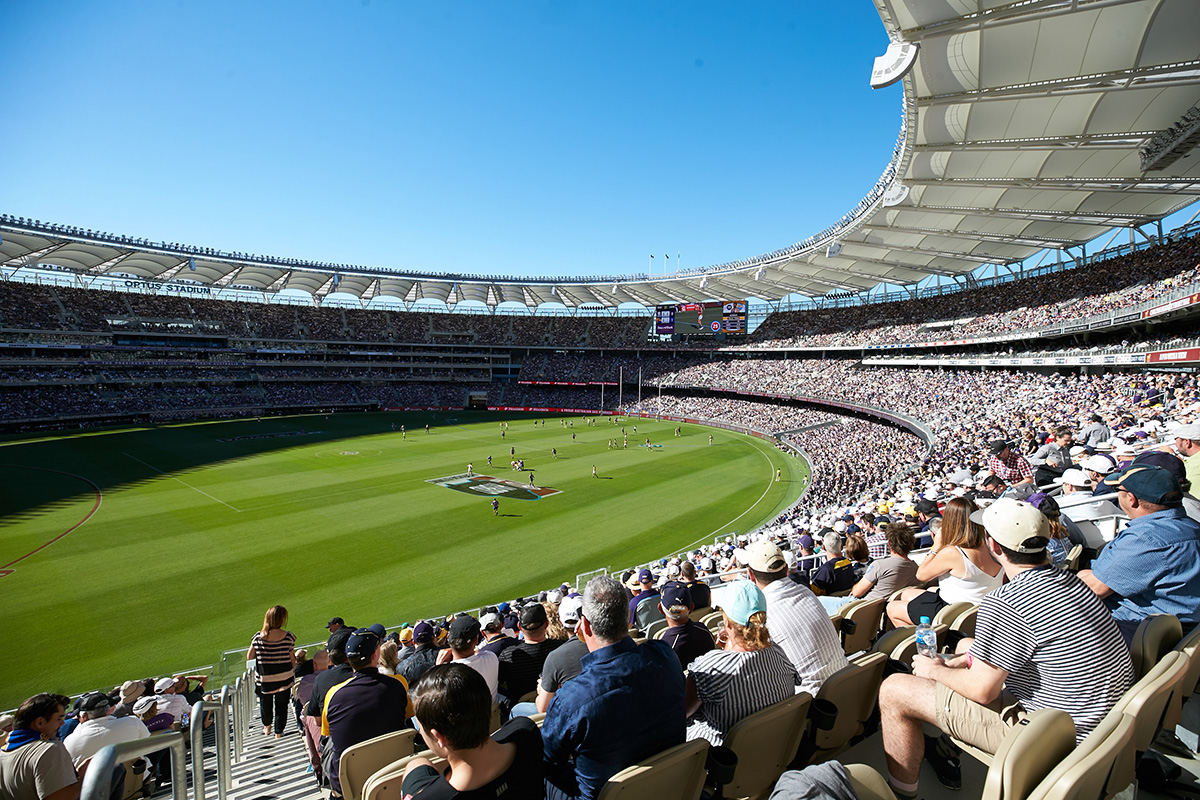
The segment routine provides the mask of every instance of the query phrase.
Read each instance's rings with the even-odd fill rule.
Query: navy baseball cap
[[[689,588],[681,582],[677,581],[672,581],[667,583],[662,587],[660,604],[664,607],[668,609],[674,606],[692,607],[692,602]]]
[[[1158,505],[1171,505],[1181,502],[1182,496],[1178,480],[1167,470],[1157,466],[1130,464],[1128,467],[1105,478],[1103,483],[1126,491],[1143,501]]]
[[[638,583],[649,583],[653,582],[653,573],[647,568],[642,568],[638,574]]]
[[[347,639],[345,649],[347,656],[359,658],[369,657],[379,645],[383,637],[384,630],[382,625],[376,624],[366,628],[361,628],[354,631]]]

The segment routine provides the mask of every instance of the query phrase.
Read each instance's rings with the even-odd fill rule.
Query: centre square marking
[[[522,500],[534,500],[560,493],[561,490],[548,487],[532,486],[526,483],[490,476],[477,474],[469,475],[461,474],[426,480],[426,482],[465,493],[482,496]]]

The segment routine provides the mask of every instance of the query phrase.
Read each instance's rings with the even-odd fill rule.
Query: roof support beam
[[[866,224],[863,229],[885,232],[893,231],[972,241],[982,241],[1005,244],[1014,244],[1040,247],[1057,246],[1071,242],[1071,240],[1043,237],[1030,238],[1000,234],[990,234],[981,232],[946,229],[938,229],[907,227],[902,226]]]
[[[964,152],[1018,149],[1024,151],[1038,151],[1043,150],[1052,152],[1063,149],[1076,149],[1085,147],[1091,150],[1125,150],[1136,147],[1149,136],[1154,135],[1158,131],[1136,131],[1122,134],[1088,134],[1075,136],[997,139],[961,142],[931,142],[914,144],[914,152]]]
[[[1093,213],[1041,210],[1032,210],[1000,208],[927,206],[902,207],[895,210],[917,213],[926,213],[975,216],[1018,220],[1023,221],[1045,221],[1056,222],[1073,221],[1100,226],[1122,226],[1146,221],[1146,217],[1111,213]]]
[[[904,183],[908,185],[925,185],[947,187],[965,186],[987,188],[1055,189],[1062,190],[1103,191],[1162,194],[1181,192],[1200,192],[1200,179],[1190,178],[1163,177],[1153,179],[1061,178],[905,178]]]
[[[941,95],[918,97],[918,103],[923,107],[964,103],[975,103],[1024,97],[1045,97],[1077,93],[1105,93],[1152,82],[1156,84],[1188,85],[1200,82],[1200,75],[1196,74],[1200,66],[1200,61],[1192,61],[1072,77],[949,93]]]
[[[1069,3],[1062,0],[1035,0],[1023,2],[1014,2],[985,11],[961,16],[900,31],[901,40],[907,42],[919,41],[930,35],[942,36],[1006,24],[1017,23],[1059,16],[1074,13],[1081,8],[1088,10],[1114,5],[1126,4],[1127,0],[1073,0]]]

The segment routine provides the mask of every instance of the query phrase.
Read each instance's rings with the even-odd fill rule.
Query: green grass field
[[[0,446],[0,563],[6,571],[0,582],[8,658],[0,668],[0,708],[11,707],[37,690],[70,693],[215,662],[223,649],[246,646],[268,605],[283,603],[300,642],[319,640],[329,616],[339,615],[356,624],[401,622],[513,598],[558,584],[588,570],[632,565],[767,522],[797,497],[807,466],[755,438],[688,424],[677,438],[674,423],[627,419],[629,450],[609,450],[605,442],[621,432],[605,417],[589,428],[581,417],[567,430],[554,415],[535,429],[532,416],[441,412],[288,417],[9,439]],[[461,473],[473,461],[475,472],[527,483],[529,474],[510,470],[510,446],[534,470],[536,483],[561,492],[535,500],[501,499],[501,516],[493,518],[489,498],[443,488],[427,480]],[[639,447],[648,435],[659,448]],[[390,427],[406,425],[407,439]],[[502,440],[499,422],[511,425]]]

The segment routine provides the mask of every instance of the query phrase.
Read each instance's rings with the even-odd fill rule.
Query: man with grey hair
[[[644,758],[685,741],[685,684],[678,660],[670,648],[658,640],[636,645],[628,634],[630,592],[618,581],[601,575],[587,584],[577,634],[590,651],[581,659],[582,672],[559,689],[542,727],[546,773],[546,796],[548,800],[594,798],[612,775]]]
[[[857,580],[853,568],[853,562],[843,557],[843,549],[840,534],[834,531],[828,531],[821,537],[826,560],[810,575],[810,583],[814,588],[827,595],[849,590]]]

